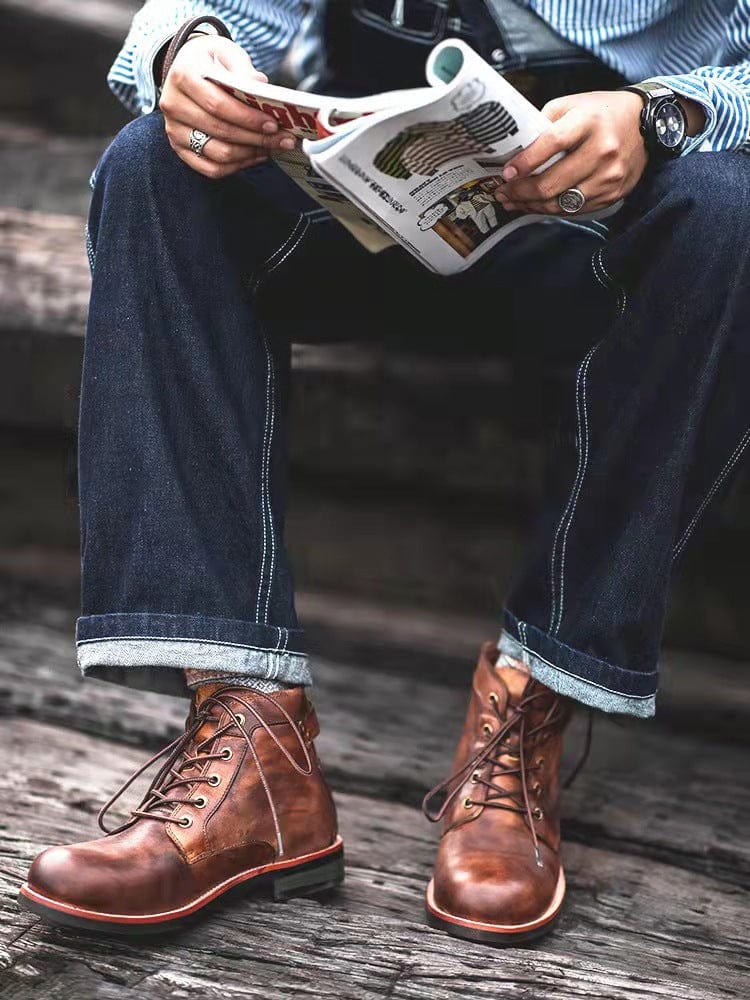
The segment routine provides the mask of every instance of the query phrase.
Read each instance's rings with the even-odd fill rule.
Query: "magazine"
[[[426,71],[428,87],[349,100],[300,92],[254,81],[239,81],[217,71],[206,76],[250,105],[273,116],[282,127],[301,139],[301,148],[273,154],[277,163],[309,194],[332,213],[366,248],[376,252],[398,242],[430,269],[445,276],[465,270],[516,228],[551,216],[507,212],[494,196],[503,183],[502,166],[534,141],[551,122],[465,43],[452,38],[437,45],[428,56]],[[557,156],[538,169],[544,170]]]

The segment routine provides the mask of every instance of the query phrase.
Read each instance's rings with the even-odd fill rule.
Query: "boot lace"
[[[531,726],[528,713],[542,698],[549,697],[549,692],[533,688],[517,702],[509,702],[504,717],[499,708],[497,697],[490,696],[490,704],[497,718],[498,726],[485,745],[464,765],[446,779],[439,783],[425,795],[422,808],[425,815],[432,822],[440,821],[452,805],[469,776],[473,784],[487,787],[484,801],[475,801],[469,796],[463,801],[467,809],[475,805],[506,810],[524,816],[531,833],[536,865],[544,867],[534,820],[542,819],[540,809],[532,804],[530,789],[532,777],[543,766],[543,757],[535,756],[531,750],[543,742],[543,735],[564,724],[567,714],[562,698],[555,698],[540,720]],[[562,787],[568,787],[582,767],[588,755],[591,739],[591,714],[589,722],[584,753]],[[505,787],[500,783],[510,778],[519,780],[520,790]],[[481,771],[486,763],[491,764],[487,777],[482,777]]]
[[[292,767],[299,773],[307,776],[312,773],[313,765],[307,746],[293,719],[283,707],[269,695],[261,692],[254,692],[255,697],[263,698],[280,711],[294,732],[304,757],[304,765],[300,765],[282,743],[255,704],[242,699],[232,688],[231,701],[226,697],[228,688],[206,697],[183,733],[171,743],[154,755],[133,773],[102,807],[97,818],[100,829],[109,836],[127,827],[138,817],[186,826],[190,825],[170,816],[175,806],[182,805],[205,806],[203,796],[191,797],[196,786],[218,784],[208,772],[206,766],[210,761],[231,758],[231,748],[216,749],[217,742],[228,733],[243,736],[261,776],[261,782],[273,813],[275,809],[257,752],[250,737],[243,727],[246,716],[231,706],[239,704],[257,721]],[[165,755],[165,760],[155,776],[138,807],[132,811],[130,819],[116,829],[110,829],[103,823],[107,813],[137,778]],[[191,747],[194,739],[203,726],[214,723],[215,731]],[[221,709],[230,716],[226,723],[219,725]]]

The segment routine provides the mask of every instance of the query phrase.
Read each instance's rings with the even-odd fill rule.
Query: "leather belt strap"
[[[192,34],[203,25],[207,24],[215,28],[219,36],[231,39],[231,32],[223,21],[212,15],[194,16],[182,24],[172,39],[167,50],[163,63],[161,77],[162,87],[177,54]]]

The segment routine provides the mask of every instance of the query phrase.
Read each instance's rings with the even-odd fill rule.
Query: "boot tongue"
[[[220,682],[215,683],[201,684],[195,689],[194,696],[194,702],[196,709],[200,709],[203,703],[207,698],[211,697],[223,688],[225,688],[227,684]]]
[[[517,702],[522,698],[527,687],[531,683],[533,683],[533,679],[528,671],[511,666],[496,665],[494,669],[495,674],[501,679],[509,694],[512,701]]]

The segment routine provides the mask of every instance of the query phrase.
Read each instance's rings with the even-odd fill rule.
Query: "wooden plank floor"
[[[28,620],[0,625],[0,709],[4,754],[0,783],[0,998],[240,998],[337,997],[345,1000],[474,998],[635,1000],[639,998],[726,1000],[750,995],[750,795],[745,778],[750,715],[736,685],[716,683],[723,666],[673,656],[667,723],[620,723],[606,719],[596,726],[593,759],[565,798],[565,861],[570,887],[568,906],[556,932],[533,947],[500,951],[451,939],[424,926],[421,899],[434,854],[436,834],[416,808],[426,787],[445,773],[464,711],[466,692],[428,679],[390,675],[343,663],[319,662],[315,697],[324,731],[318,746],[336,791],[348,861],[347,885],[325,899],[275,904],[263,898],[228,905],[193,930],[165,941],[119,942],[50,929],[15,906],[16,885],[34,854],[47,845],[93,837],[97,807],[152,749],[172,738],[185,712],[185,703],[94,682],[82,683],[75,669],[67,614],[51,607]],[[679,723],[681,713],[695,720],[696,692],[701,686],[705,733]],[[710,696],[698,681],[712,677]]]

